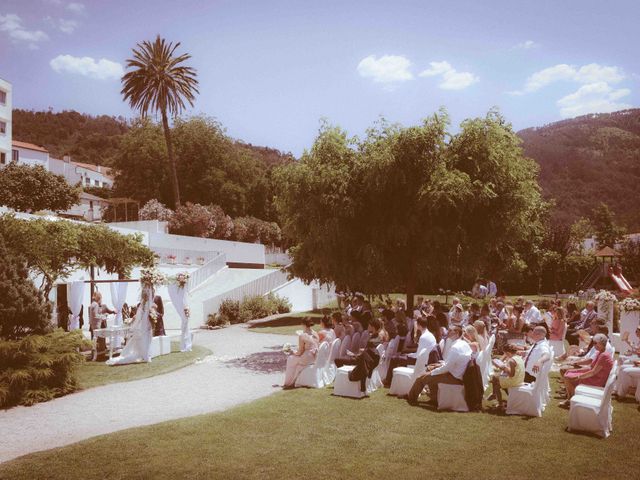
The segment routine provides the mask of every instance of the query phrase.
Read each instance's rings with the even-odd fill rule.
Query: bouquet
[[[185,288],[190,278],[190,274],[187,272],[181,272],[176,275],[173,279],[174,282],[177,283],[180,288]]]
[[[158,318],[158,312],[155,306],[156,305],[152,306],[149,312],[149,320],[151,324],[152,328],[155,328]]]
[[[285,355],[289,355],[293,353],[293,351],[292,347],[290,343],[285,343],[283,346],[282,351]]]
[[[186,318],[190,318],[190,311],[189,307],[185,307],[184,309],[184,313],[186,317]]]
[[[600,290],[594,297],[594,299],[598,302],[616,302],[617,300],[616,296],[612,293],[606,290]]]
[[[140,280],[143,285],[152,286],[158,286],[162,285],[166,283],[166,276],[154,268],[148,269],[142,269],[141,274]]]
[[[637,311],[640,311],[640,299],[628,297],[619,303],[620,312],[625,313]]]

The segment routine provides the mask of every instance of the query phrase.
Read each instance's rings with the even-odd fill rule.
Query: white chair
[[[366,348],[370,335],[368,331],[364,331],[361,335],[359,344],[359,348],[362,349]],[[353,352],[356,353],[358,352]]]
[[[416,379],[424,373],[426,369],[426,363],[430,352],[424,347],[418,354],[415,366],[398,367],[393,370],[393,377],[389,392],[390,395],[404,396],[408,394]]]
[[[315,363],[307,366],[300,373],[297,378],[295,384],[296,387],[303,387],[321,388],[325,386],[324,379],[324,373],[329,357],[329,345],[327,342],[323,342],[320,346],[317,353]]]
[[[616,378],[617,374],[618,366],[617,361],[613,366],[611,370],[606,383],[604,387],[600,387],[587,385],[578,385],[575,390],[574,395],[582,395],[600,399],[604,395],[607,385],[611,382],[615,383]]]
[[[354,398],[361,398],[375,391],[382,383],[377,367],[373,370],[371,377],[366,380],[365,387],[365,392],[361,392],[361,381],[349,381],[349,373],[356,367],[352,365],[346,365],[337,369],[333,395]],[[378,354],[382,356],[384,353],[384,347],[380,344],[377,348]]]
[[[337,368],[335,364],[335,359],[338,355],[341,345],[341,340],[338,338],[331,342],[329,359],[326,366],[324,374],[324,380],[326,385],[333,383],[336,373]]]
[[[438,396],[437,400],[438,406],[438,410],[445,410],[461,412],[468,412],[469,410],[465,398],[465,394],[464,385],[448,384],[438,384]]]
[[[383,382],[380,373],[380,368],[385,359],[385,350],[383,345],[379,344],[376,349],[380,358],[379,362],[375,369],[374,369],[370,378],[367,382],[367,392],[370,393],[383,386]]]
[[[530,384],[526,384],[516,387],[509,388],[506,413],[509,415],[524,415],[534,417],[541,417],[546,404],[545,399],[546,394],[545,389],[549,386],[548,379],[550,369],[553,362],[549,359],[543,366],[536,379],[536,381]]]
[[[351,343],[351,338],[348,334],[346,336],[342,338],[342,341],[338,356],[340,358],[344,357],[346,356],[346,352],[349,348]]]
[[[349,349],[351,351],[354,353],[358,353],[360,346],[360,340],[361,334],[360,332],[356,332],[352,335],[351,339],[351,343]]]
[[[612,413],[613,409],[611,401],[611,396],[615,382],[611,377],[605,387],[603,394],[600,398],[583,395],[574,395],[570,401],[569,424],[568,431],[578,431],[594,433],[604,438],[608,437],[612,429]]]
[[[551,388],[549,378],[549,374],[548,374],[542,378],[543,383],[542,388],[542,392],[543,410],[549,402],[551,394]],[[555,354],[554,348],[550,345],[550,358],[549,373],[553,365]]]
[[[382,379],[386,378],[391,358],[396,355],[399,343],[399,337],[397,336],[388,343],[387,348],[384,354],[384,358],[378,368],[379,369],[379,373]]]

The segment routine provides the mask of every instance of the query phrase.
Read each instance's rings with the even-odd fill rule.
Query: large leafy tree
[[[599,249],[605,246],[614,247],[622,239],[625,232],[625,229],[618,224],[613,213],[610,209],[608,205],[604,203],[600,203],[592,212],[591,217],[591,222]]]
[[[453,136],[448,132],[449,122],[445,111],[427,118],[421,125],[406,128],[381,122],[369,131],[363,140],[351,138],[339,128],[323,125],[313,146],[300,161],[277,170],[277,206],[282,217],[284,234],[294,243],[292,273],[306,280],[316,279],[371,293],[405,290],[411,304],[416,288],[458,287],[476,275],[491,269],[496,274],[523,263],[522,247],[538,241],[542,231],[540,219],[543,205],[536,180],[537,170],[535,164],[523,156],[511,127],[495,111],[482,118],[464,122],[459,133]]]
[[[123,88],[121,93],[133,108],[139,110],[142,117],[146,117],[151,112],[160,112],[169,162],[175,207],[180,207],[180,192],[175,159],[168,116],[178,116],[183,110],[187,103],[192,106],[198,89],[198,83],[195,69],[183,64],[192,57],[188,54],[177,55],[176,51],[181,42],[174,44],[165,40],[158,35],[153,42],[145,41],[139,44],[133,50],[133,58],[127,59],[127,68],[133,69],[125,74],[122,79]]]
[[[69,185],[63,176],[51,173],[41,166],[30,166],[15,163],[11,163],[0,170],[0,204],[19,211],[32,212],[43,210],[50,210],[56,212],[63,211],[78,203],[80,191],[79,187]]]

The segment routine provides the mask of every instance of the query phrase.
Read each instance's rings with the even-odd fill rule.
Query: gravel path
[[[198,332],[194,342],[208,348],[214,353],[195,364],[173,372],[146,379],[97,387],[29,407],[17,407],[0,412],[0,463],[33,452],[66,445],[95,436],[135,427],[222,410],[266,396],[279,390],[273,384],[282,384],[285,360],[280,350],[284,342],[294,342],[295,337],[248,332],[244,326],[237,325],[222,330]]]

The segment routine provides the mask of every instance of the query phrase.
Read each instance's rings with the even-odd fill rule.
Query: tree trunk
[[[410,262],[409,269],[407,277],[406,288],[407,310],[413,314],[414,306],[414,300],[416,285],[417,279],[416,281],[417,274],[414,262]]]
[[[178,180],[175,159],[167,115],[165,110],[162,110],[162,120],[163,128],[168,155],[172,185],[174,196],[174,207],[177,208],[181,206]]]

